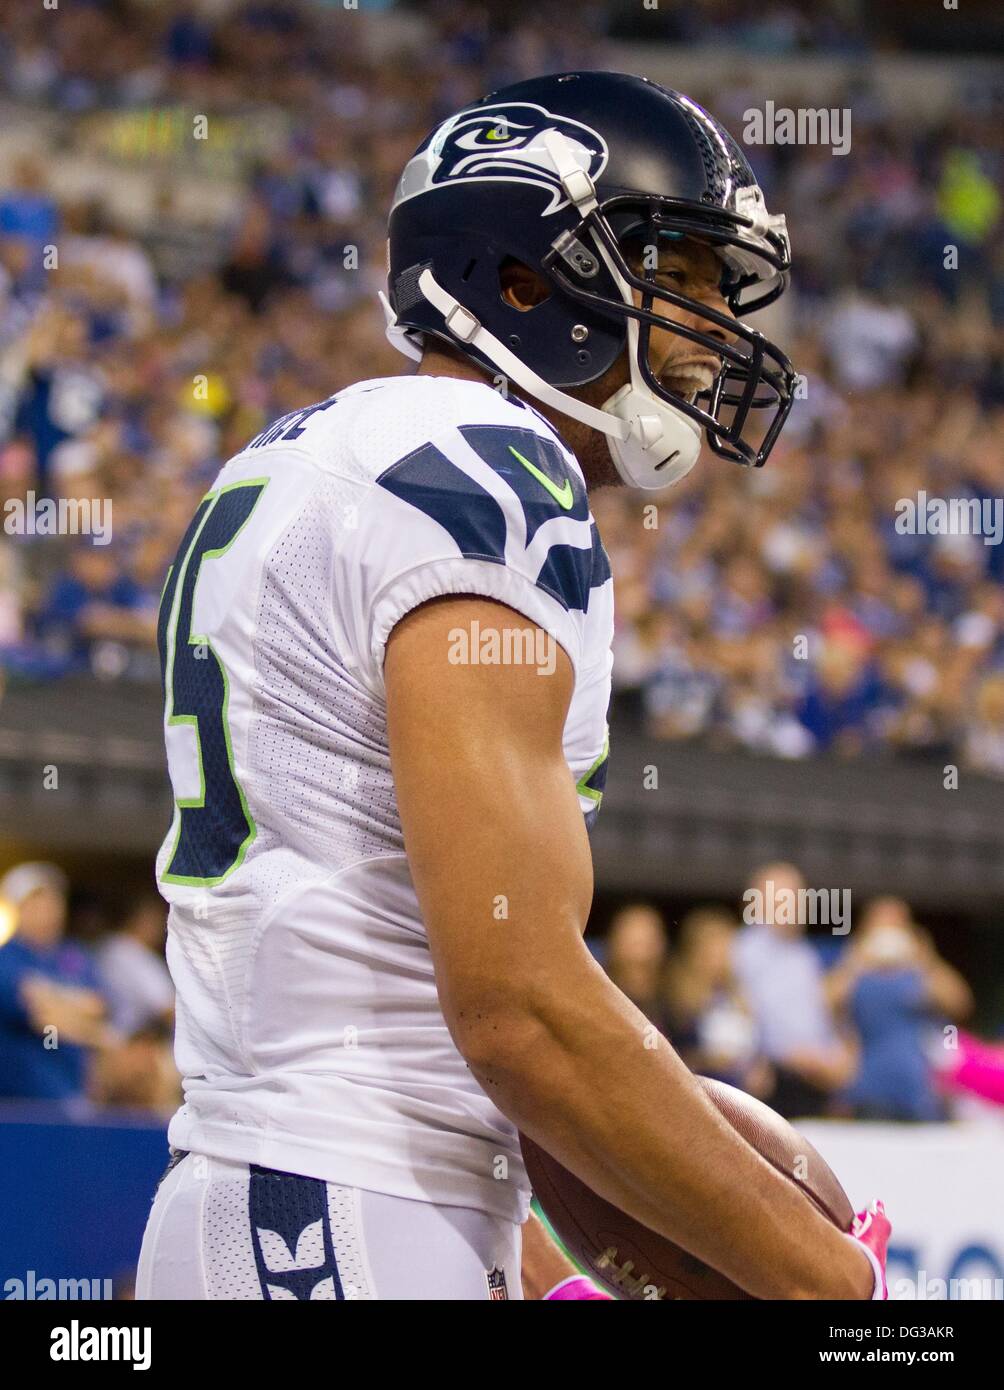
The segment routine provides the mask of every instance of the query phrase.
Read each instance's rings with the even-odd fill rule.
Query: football
[[[520,1141],[531,1185],[546,1217],[572,1257],[615,1297],[627,1300],[744,1300],[752,1297],[713,1268],[624,1213],[598,1195],[523,1134]],[[777,1171],[793,1182],[816,1207],[842,1231],[849,1231],[855,1213],[838,1179],[812,1145],[768,1106],[730,1085],[703,1077],[698,1079],[723,1116]]]

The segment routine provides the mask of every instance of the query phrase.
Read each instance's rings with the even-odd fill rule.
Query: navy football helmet
[[[656,489],[679,479],[696,463],[703,431],[714,453],[759,468],[771,452],[792,403],[795,377],[786,355],[753,328],[654,281],[657,268],[633,269],[625,256],[626,245],[656,246],[660,237],[700,239],[714,249],[722,264],[721,291],[737,317],[763,307],[781,295],[788,281],[790,250],[784,216],[770,215],[746,157],[723,127],[694,101],[645,79],[609,72],[576,72],[527,80],[497,91],[440,123],[409,160],[397,188],[389,220],[387,318],[389,340],[416,361],[429,334],[454,344],[491,373],[501,372],[535,398],[605,433],[619,474],[632,486]],[[670,329],[722,363],[708,389],[679,395],[659,380],[648,359],[651,327]],[[500,291],[500,268],[512,258],[529,266],[549,284],[550,295],[528,311],[508,304]],[[566,393],[606,372],[627,346],[632,379],[597,410]],[[681,325],[659,312],[661,303],[685,309],[708,324],[708,332]],[[752,441],[754,410],[767,423],[757,442]]]

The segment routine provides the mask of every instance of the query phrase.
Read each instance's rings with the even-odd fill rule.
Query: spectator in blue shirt
[[[881,685],[864,651],[847,643],[831,641],[824,648],[808,689],[796,712],[798,720],[813,737],[817,749],[856,753],[861,751],[871,739],[871,717],[881,695]]]
[[[67,567],[56,574],[36,616],[36,632],[49,651],[63,655],[70,669],[86,668],[91,645],[102,640],[121,642],[151,641],[155,628],[156,614],[150,612],[142,589],[123,567],[123,557],[110,546],[102,547],[83,536],[72,549]]]
[[[72,1100],[85,1093],[87,1049],[105,1042],[105,1002],[95,987],[95,979],[89,957],[79,948],[64,941],[67,889],[65,877],[53,864],[23,863],[10,870],[0,881],[0,894],[14,932],[0,948],[0,1099]]]
[[[930,1034],[940,1022],[962,1020],[972,1007],[971,991],[958,973],[938,956],[929,938],[914,923],[908,905],[899,898],[882,897],[869,904],[840,965],[828,976],[827,991],[833,1006],[844,1009],[861,1040],[858,1067],[845,1096],[858,1118],[923,1121],[941,1120],[945,1116],[928,1057]]]
[[[43,271],[41,247],[54,243],[59,225],[59,215],[56,201],[47,191],[43,167],[39,161],[29,156],[18,160],[13,173],[12,186],[0,195],[0,235],[22,238],[32,245],[38,275]]]

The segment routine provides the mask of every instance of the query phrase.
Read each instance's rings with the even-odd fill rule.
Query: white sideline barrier
[[[807,1120],[795,1124],[837,1174],[857,1211],[874,1198],[883,1198],[893,1228],[888,1269],[890,1299],[1004,1299],[1004,1121],[989,1120],[935,1125],[917,1125]]]

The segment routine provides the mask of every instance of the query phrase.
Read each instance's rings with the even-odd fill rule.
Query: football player
[[[168,959],[177,990],[177,1056],[186,1096],[168,1131],[175,1158],[155,1198],[138,1271],[140,1298],[520,1298],[520,1234],[530,1200],[516,1132],[519,1127],[606,1198],[762,1298],[867,1298],[881,1293],[882,1216],[868,1218],[869,1243],[841,1233],[731,1130],[670,1047],[597,967],[582,940],[593,887],[587,832],[600,808],[606,774],[613,610],[610,568],[589,507],[589,490],[607,484],[663,489],[693,468],[702,445],[745,466],[764,464],[791,405],[794,376],[785,355],[741,319],[784,291],[790,260],[784,217],[769,213],[748,163],[725,129],[690,99],[628,75],[582,71],[521,82],[457,113],[430,134],[404,169],[389,218],[388,334],[419,366],[410,376],[364,381],[274,423],[227,463],[193,518],[167,579],[160,615],[167,753],[177,809],[158,859],[158,882],[171,905]],[[534,1293],[561,1297],[568,1269],[533,1227]]]

